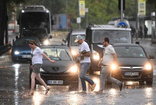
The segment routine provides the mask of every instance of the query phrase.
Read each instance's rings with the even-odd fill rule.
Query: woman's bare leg
[[[33,72],[32,71],[31,78],[31,91],[29,91],[33,93],[35,86],[35,82],[36,74]]]
[[[40,74],[39,72],[36,76],[36,79],[47,89],[49,89],[46,84],[40,76]]]

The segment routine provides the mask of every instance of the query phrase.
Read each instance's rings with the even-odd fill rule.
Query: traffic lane
[[[0,73],[1,71],[0,77],[1,81],[0,82],[1,86],[0,87],[0,104],[8,104],[23,105],[27,104],[32,105],[30,104],[44,105],[53,103],[56,104],[72,104],[70,103],[77,104],[118,104],[120,105],[128,103],[137,104],[137,103],[146,104],[155,104],[155,99],[154,101],[155,93],[155,83],[153,87],[148,87],[145,85],[140,86],[138,85],[140,84],[136,83],[129,85],[125,85],[122,91],[120,93],[118,86],[114,84],[113,83],[113,88],[109,87],[101,94],[96,94],[95,92],[91,92],[90,89],[87,90],[87,94],[83,94],[78,92],[79,91],[69,91],[69,87],[67,86],[49,86],[51,89],[48,95],[44,95],[45,91],[45,90],[42,86],[38,85],[35,92],[34,96],[28,96],[29,88],[29,64],[27,63],[13,63],[10,58],[11,58],[8,51],[8,55],[1,56],[0,59],[0,66],[1,64]],[[97,84],[95,91],[99,89],[99,73],[94,73],[96,74],[90,76]],[[79,90],[82,90],[80,82],[79,83]],[[89,85],[87,84],[88,88],[89,88]]]

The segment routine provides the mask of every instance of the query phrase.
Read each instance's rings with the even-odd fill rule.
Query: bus
[[[47,9],[42,5],[32,5],[28,6],[21,10],[19,16],[18,22],[19,26],[20,37],[27,36],[35,36],[39,39],[42,44],[45,42],[47,42],[48,39],[52,37],[51,34],[52,17],[50,11]]]

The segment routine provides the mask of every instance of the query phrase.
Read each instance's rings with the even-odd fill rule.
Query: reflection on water
[[[13,64],[15,65],[11,65],[15,68],[14,71],[15,69],[15,74],[14,78],[15,82],[15,90],[17,91],[14,91],[14,99],[15,105],[18,105],[19,99],[19,94],[18,96],[19,93],[18,88],[18,84],[19,74],[19,70],[20,64]]]
[[[34,92],[34,94],[32,98],[33,102],[33,105],[42,105],[40,104],[44,101],[42,100],[45,100],[43,96],[43,94],[42,96],[39,92],[35,91],[37,92]]]
[[[80,102],[81,98],[78,94],[74,94],[76,95],[70,95],[70,96],[67,101],[67,103],[71,103],[71,105],[76,105]]]
[[[117,90],[112,88],[112,89],[109,90],[109,93],[113,96],[115,96],[117,94]]]
[[[151,87],[147,87],[146,89],[145,87],[145,94],[147,98],[152,98],[152,88]]]
[[[133,82],[132,81],[128,81],[127,84],[128,85],[133,85]]]
[[[94,90],[95,91],[99,91],[100,87],[100,82],[99,78],[94,77],[93,80],[95,84],[96,82],[96,86]]]

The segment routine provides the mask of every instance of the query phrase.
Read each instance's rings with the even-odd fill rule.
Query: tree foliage
[[[43,5],[48,9],[50,10],[52,14],[54,14],[58,13],[58,14],[63,12],[63,11],[65,8],[64,0],[32,0],[28,2],[27,1],[27,5]]]
[[[88,8],[89,12],[85,15],[89,15],[88,16],[89,23],[98,24],[105,24],[109,21],[112,20],[112,17],[120,17],[120,12],[118,9],[118,0],[85,0],[85,7]],[[78,26],[76,22],[76,20],[78,16],[78,0],[27,0],[7,0],[11,3],[12,1],[15,5],[16,3],[18,4],[22,2],[23,2],[24,5],[43,5],[50,10],[52,14],[58,14],[63,13],[70,14],[72,17],[71,21],[73,26],[76,27]],[[125,6],[124,15],[127,17],[135,17],[136,15],[136,0],[125,0]],[[156,4],[156,0],[147,0],[147,3],[152,3],[150,4],[147,4],[147,12],[146,10],[147,15],[151,15],[149,14],[154,11],[154,10],[151,5],[155,5]],[[86,25],[87,16],[81,18],[81,23],[82,27],[85,27]]]

